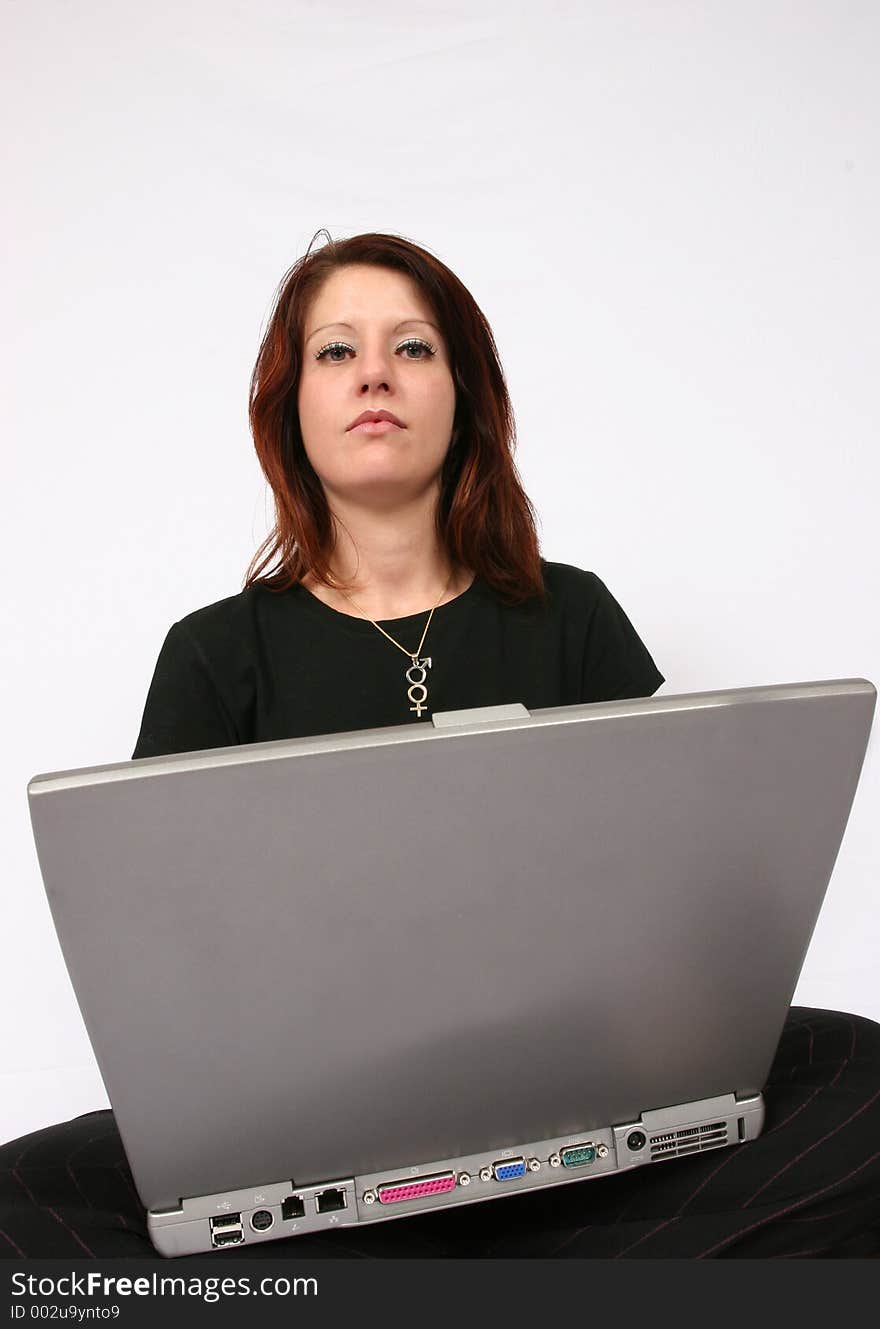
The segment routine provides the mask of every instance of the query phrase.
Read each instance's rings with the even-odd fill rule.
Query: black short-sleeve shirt
[[[368,621],[332,609],[300,585],[279,593],[259,584],[191,613],[172,625],[160,650],[133,758],[427,721],[434,712],[519,702],[531,710],[569,704],[652,695],[665,680],[620,605],[596,574],[569,565],[541,560],[548,597],[510,608],[478,576],[461,595],[436,609],[419,657],[432,661],[423,670],[427,702],[422,704],[423,689],[412,689],[411,661]],[[427,618],[427,612],[380,622],[409,652],[417,649]]]

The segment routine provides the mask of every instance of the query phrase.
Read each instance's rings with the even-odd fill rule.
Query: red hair
[[[370,232],[334,242],[327,231],[327,245],[300,258],[281,280],[250,383],[249,419],[257,456],[275,500],[275,526],[248,566],[244,587],[258,582],[278,592],[298,583],[309,572],[329,587],[340,586],[328,566],[334,538],[332,518],[323,488],[309,461],[302,440],[297,405],[305,316],[311,300],[331,272],[351,264],[368,264],[405,273],[417,284],[447,342],[456,395],[452,439],[441,473],[441,490],[436,512],[437,536],[454,566],[471,569],[510,604],[545,594],[533,506],[523,490],[513,458],[515,427],[513,412],[491,328],[467,288],[439,259],[404,237]],[[277,566],[267,575],[259,575],[274,558]]]

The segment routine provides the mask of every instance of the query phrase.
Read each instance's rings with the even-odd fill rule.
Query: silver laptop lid
[[[855,679],[611,702],[476,718],[464,712],[428,723],[168,756],[36,776],[27,789],[42,874],[62,948],[142,1200],[152,1210],[198,1195],[288,1176],[297,1184],[467,1153],[636,1117],[641,1111],[728,1093],[753,1094],[762,1089],[847,822],[877,699],[872,683]]]

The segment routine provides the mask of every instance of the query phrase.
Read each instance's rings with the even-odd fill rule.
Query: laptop
[[[517,704],[442,713],[420,723],[157,757],[35,776],[27,787],[38,858],[58,936],[157,1251],[174,1257],[386,1220],[656,1165],[703,1151],[747,1146],[762,1130],[764,1086],[848,819],[868,741],[877,691],[866,679],[844,679],[528,710]]]

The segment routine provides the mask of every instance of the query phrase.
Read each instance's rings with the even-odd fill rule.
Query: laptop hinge
[[[435,713],[432,718],[435,727],[440,728],[469,725],[476,723],[487,723],[512,719],[531,719],[530,713],[521,702],[491,706],[479,707]]]

